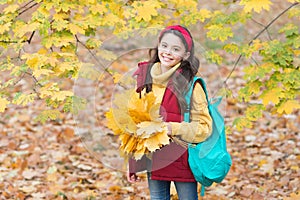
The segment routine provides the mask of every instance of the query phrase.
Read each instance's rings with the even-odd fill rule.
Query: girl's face
[[[161,63],[161,66],[166,68],[169,69],[171,68],[183,60],[188,58],[190,54],[189,52],[186,52],[186,49],[180,37],[179,37],[172,33],[168,33],[164,34],[158,46],[158,56]]]

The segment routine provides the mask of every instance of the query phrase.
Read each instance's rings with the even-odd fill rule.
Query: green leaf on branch
[[[279,30],[279,33],[285,33],[286,37],[290,37],[294,35],[299,35],[299,27],[294,24],[290,23],[289,23],[285,25]]]
[[[260,89],[262,85],[262,84],[259,80],[255,80],[251,82],[250,82],[244,87],[240,89],[238,93],[239,95],[239,97],[238,97],[240,101],[245,100],[243,101],[247,102],[252,98],[250,97],[254,94],[258,94],[261,90]]]
[[[12,102],[13,103],[15,104],[24,106],[28,104],[28,103],[32,103],[35,99],[38,96],[35,93],[31,94],[23,94],[19,92],[18,94],[17,92]]]
[[[206,51],[205,54],[205,58],[209,61],[213,63],[220,64],[223,62],[223,57],[216,53],[215,51],[211,50],[210,51]]]
[[[245,112],[246,118],[250,120],[251,121],[255,121],[261,118],[262,118],[262,113],[265,107],[261,104],[253,104],[249,106],[248,106]]]
[[[219,40],[223,42],[229,38],[229,37],[233,37],[233,33],[231,28],[229,27],[225,27],[221,25],[211,25],[206,28],[210,31],[207,32],[207,36],[213,40]]]
[[[47,120],[51,119],[49,120],[56,120],[60,118],[60,114],[61,114],[59,110],[45,110],[41,112],[35,119],[36,122],[41,122],[43,125]]]
[[[245,117],[240,117],[236,118],[233,122],[233,126],[239,131],[243,130],[245,128],[252,128],[252,122],[248,119]]]
[[[244,78],[247,80],[252,81],[257,79],[258,78],[262,79],[262,78],[266,77],[267,74],[271,73],[273,69],[277,69],[277,66],[270,62],[267,62],[262,64],[258,66],[249,65],[242,70],[245,72]]]
[[[241,50],[239,46],[237,44],[231,43],[229,44],[227,44],[223,46],[223,49],[227,52],[235,54],[240,54]]]

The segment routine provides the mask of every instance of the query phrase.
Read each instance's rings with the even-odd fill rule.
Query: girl
[[[137,76],[137,92],[141,93],[143,89],[146,89],[146,93],[153,91],[158,101],[161,102],[160,113],[164,120],[168,125],[168,134],[171,140],[170,144],[153,153],[151,160],[145,157],[138,161],[130,159],[129,164],[128,181],[133,183],[139,180],[135,173],[147,168],[148,184],[150,192],[151,200],[170,200],[170,184],[173,180],[180,200],[198,200],[197,184],[189,167],[188,162],[188,153],[186,147],[182,143],[198,143],[203,141],[210,136],[212,128],[212,121],[207,106],[205,94],[200,84],[195,84],[191,101],[191,123],[183,122],[183,115],[187,106],[184,97],[189,88],[190,84],[197,72],[199,67],[199,61],[194,55],[194,43],[191,34],[186,28],[179,25],[166,27],[160,34],[157,47],[149,51],[150,59],[148,62],[139,63],[139,69],[133,74]]]

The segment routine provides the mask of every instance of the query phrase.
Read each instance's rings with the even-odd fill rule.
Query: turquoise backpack
[[[205,93],[208,104],[209,113],[213,121],[212,134],[208,139],[203,142],[196,144],[188,144],[188,151],[189,155],[188,160],[191,170],[197,182],[201,183],[201,196],[204,196],[205,191],[205,187],[211,186],[213,182],[219,183],[225,178],[229,171],[232,164],[231,158],[227,150],[226,145],[225,126],[224,119],[218,110],[218,107],[222,99],[221,97],[215,98],[209,100],[208,97],[205,81],[199,77],[194,77],[193,83],[191,87],[185,97],[188,107],[187,112],[184,113],[184,121],[189,122],[190,120],[190,113],[189,111],[192,92],[196,81],[200,81],[200,82]]]

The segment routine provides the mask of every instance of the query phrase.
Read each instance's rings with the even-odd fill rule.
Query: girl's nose
[[[172,50],[170,49],[166,49],[165,52],[166,54],[171,55],[172,54]]]

